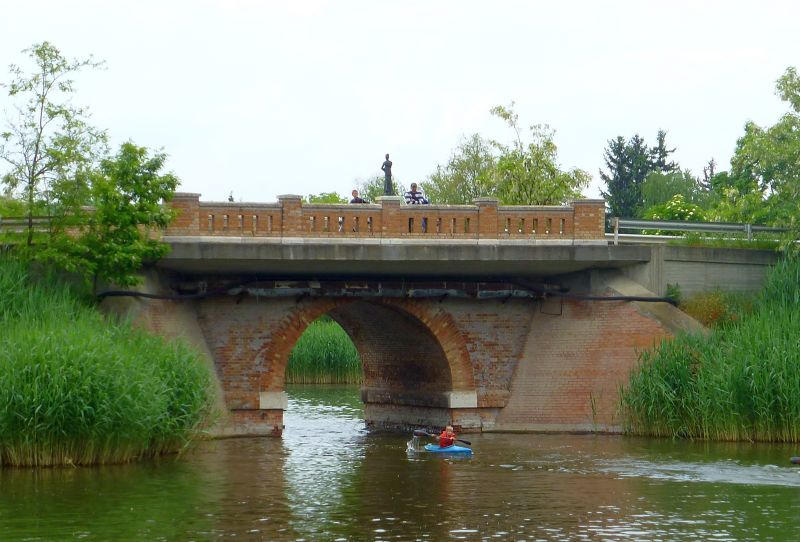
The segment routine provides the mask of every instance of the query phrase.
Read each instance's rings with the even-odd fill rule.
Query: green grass
[[[775,234],[759,233],[753,235],[752,239],[747,239],[746,234],[724,233],[707,233],[683,232],[682,237],[668,241],[668,245],[717,248],[739,248],[755,250],[775,250],[781,247],[785,241],[776,238]],[[672,232],[676,235],[681,235],[681,232]]]
[[[678,437],[698,439],[800,442],[800,299],[800,257],[786,257],[773,270],[763,291],[754,303],[752,312],[727,325],[712,329],[709,335],[684,335],[663,343],[655,350],[643,353],[639,367],[633,371],[628,384],[621,392],[621,410],[626,431],[633,434]]]
[[[0,452],[0,464],[29,466],[78,465],[127,462],[135,459],[179,451],[196,435],[211,407],[210,375],[194,353],[180,343],[170,343],[122,323],[109,322],[75,291],[52,276],[33,278],[26,267],[15,261],[0,261]]]
[[[286,384],[346,384],[361,383],[362,379],[361,361],[356,348],[344,330],[334,321],[328,317],[323,317],[311,323],[296,344],[290,355],[286,373]]]

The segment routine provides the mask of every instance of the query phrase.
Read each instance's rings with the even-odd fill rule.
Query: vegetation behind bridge
[[[354,384],[361,383],[363,375],[360,357],[353,343],[342,327],[328,316],[323,316],[310,324],[300,338],[291,352],[286,371],[286,384]]]

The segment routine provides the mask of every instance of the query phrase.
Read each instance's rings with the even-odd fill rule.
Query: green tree
[[[795,113],[800,113],[800,78],[795,67],[789,67],[781,77],[777,80],[776,87],[776,93],[782,100],[788,102]]]
[[[438,164],[435,172],[429,176],[428,180],[420,183],[423,190],[431,201],[444,204],[471,204],[477,197],[496,196],[497,187],[493,177],[495,170],[495,158],[492,153],[493,148],[490,142],[485,140],[478,134],[474,134],[463,140],[453,152],[448,162],[443,166]]]
[[[611,215],[619,217],[640,217],[647,207],[642,191],[645,180],[651,172],[670,174],[681,172],[678,164],[669,160],[669,156],[674,152],[676,148],[668,149],[666,142],[666,132],[660,129],[657,134],[657,143],[651,149],[642,137],[636,134],[627,141],[621,136],[609,141],[604,153],[604,160],[608,171],[600,171],[601,179],[606,183],[607,191],[600,191],[609,204]]]
[[[791,107],[775,125],[764,128],[750,121],[745,126],[745,133],[738,140],[731,162],[730,172],[716,175],[712,180],[715,190],[721,194],[721,201],[715,212],[722,219],[734,218],[744,222],[763,223],[790,228],[796,238],[800,230],[800,80],[795,67],[789,67],[776,83],[776,94]]]
[[[553,140],[555,132],[546,125],[534,125],[530,127],[532,142],[525,144],[522,139],[518,124],[518,116],[513,110],[514,102],[509,107],[497,106],[490,110],[491,114],[504,120],[515,133],[515,139],[510,146],[494,141],[492,143],[499,153],[495,165],[496,192],[502,203],[513,205],[546,205],[563,204],[570,200],[581,197],[581,190],[589,185],[590,175],[586,172],[577,168],[567,171],[561,169],[557,160],[557,147]]]
[[[684,201],[704,207],[709,206],[712,199],[709,191],[704,189],[700,181],[692,175],[689,170],[666,173],[661,171],[653,171],[648,174],[641,186],[642,200],[642,209],[649,210],[652,206],[662,205],[671,200],[673,196],[679,194],[683,196]]]
[[[346,203],[349,201],[344,197],[335,192],[325,192],[318,194],[310,194],[306,199],[306,203],[317,204],[341,204]]]
[[[165,153],[150,154],[149,150],[126,141],[115,156],[102,160],[99,169],[92,174],[90,194],[93,210],[85,214],[80,234],[76,236],[67,232],[57,238],[51,258],[57,261],[64,256],[73,260],[61,261],[62,267],[71,268],[89,278],[106,280],[122,286],[130,286],[139,282],[139,272],[144,265],[155,262],[167,253],[169,247],[155,236],[173,219],[173,212],[164,203],[170,201],[180,181],[173,173],[161,173],[166,160]]]
[[[731,186],[718,191],[718,199],[715,205],[709,212],[709,217],[715,221],[741,223],[760,224],[772,224],[769,208],[765,204],[765,194],[757,189],[741,191],[735,187]],[[727,178],[727,172],[721,173]]]
[[[664,173],[672,173],[679,172],[680,169],[677,163],[669,160],[669,156],[677,149],[668,149],[666,143],[666,136],[667,132],[663,130],[658,130],[656,140],[656,145],[651,148],[651,167],[653,171]]]
[[[627,218],[639,216],[642,205],[641,187],[647,175],[652,169],[651,155],[650,151],[642,138],[637,133],[628,142],[621,136],[608,141],[608,145],[604,152],[604,159],[608,172],[600,170],[600,177],[606,183],[607,191],[600,190],[609,205],[611,216]]]
[[[699,181],[702,189],[711,192],[713,189],[713,185],[712,180],[716,174],[717,164],[713,157],[712,157],[703,169],[703,179]]]
[[[87,197],[88,192],[87,181],[89,172],[106,149],[106,133],[88,125],[88,110],[72,105],[71,100],[74,90],[74,82],[70,77],[81,69],[98,67],[102,65],[91,58],[83,60],[68,60],[51,43],[43,42],[25,50],[34,66],[29,72],[13,64],[9,67],[13,78],[7,86],[9,98],[22,103],[16,104],[16,118],[8,120],[7,129],[1,133],[0,156],[10,168],[3,176],[2,181],[11,191],[20,195],[26,206],[25,211],[28,219],[27,246],[32,245],[34,229],[33,216],[44,208],[51,212],[65,213],[64,209]]]

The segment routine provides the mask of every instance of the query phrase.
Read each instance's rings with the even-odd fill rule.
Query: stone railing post
[[[171,235],[200,235],[199,201],[201,194],[197,193],[176,192],[169,204],[171,208],[175,211],[175,217],[166,230],[166,234]]]
[[[498,212],[499,200],[495,198],[478,198],[473,201],[478,208],[478,222],[476,230],[478,238],[495,239],[498,237]]]
[[[279,195],[278,200],[281,206],[281,234],[285,237],[299,237],[303,235],[303,223],[302,196],[298,195]]]
[[[401,196],[383,196],[377,198],[382,207],[381,226],[381,233],[382,237],[391,237],[394,235],[399,236],[404,233],[407,233],[407,224],[404,229],[402,217],[400,213],[400,206],[403,199]]]
[[[572,202],[573,212],[574,239],[600,239],[605,240],[605,200],[599,199],[583,199]]]

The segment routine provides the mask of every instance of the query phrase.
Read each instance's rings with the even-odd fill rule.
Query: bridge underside
[[[159,272],[151,277],[148,290],[171,298],[126,300],[138,321],[167,336],[184,336],[205,353],[218,383],[221,408],[227,413],[216,432],[221,435],[279,435],[283,427],[283,411],[286,407],[285,372],[290,352],[310,322],[327,313],[345,329],[361,355],[364,374],[362,390],[367,425],[376,428],[436,427],[450,423],[465,431],[519,430],[616,430],[615,412],[618,389],[637,360],[637,350],[651,346],[659,338],[691,325],[669,311],[675,309],[664,303],[597,302],[556,297],[562,289],[600,295],[643,295],[648,293],[613,270],[575,273],[537,282],[530,278],[491,282],[463,280],[407,280],[391,277],[342,281],[321,279],[273,280],[246,274],[201,275]]]

